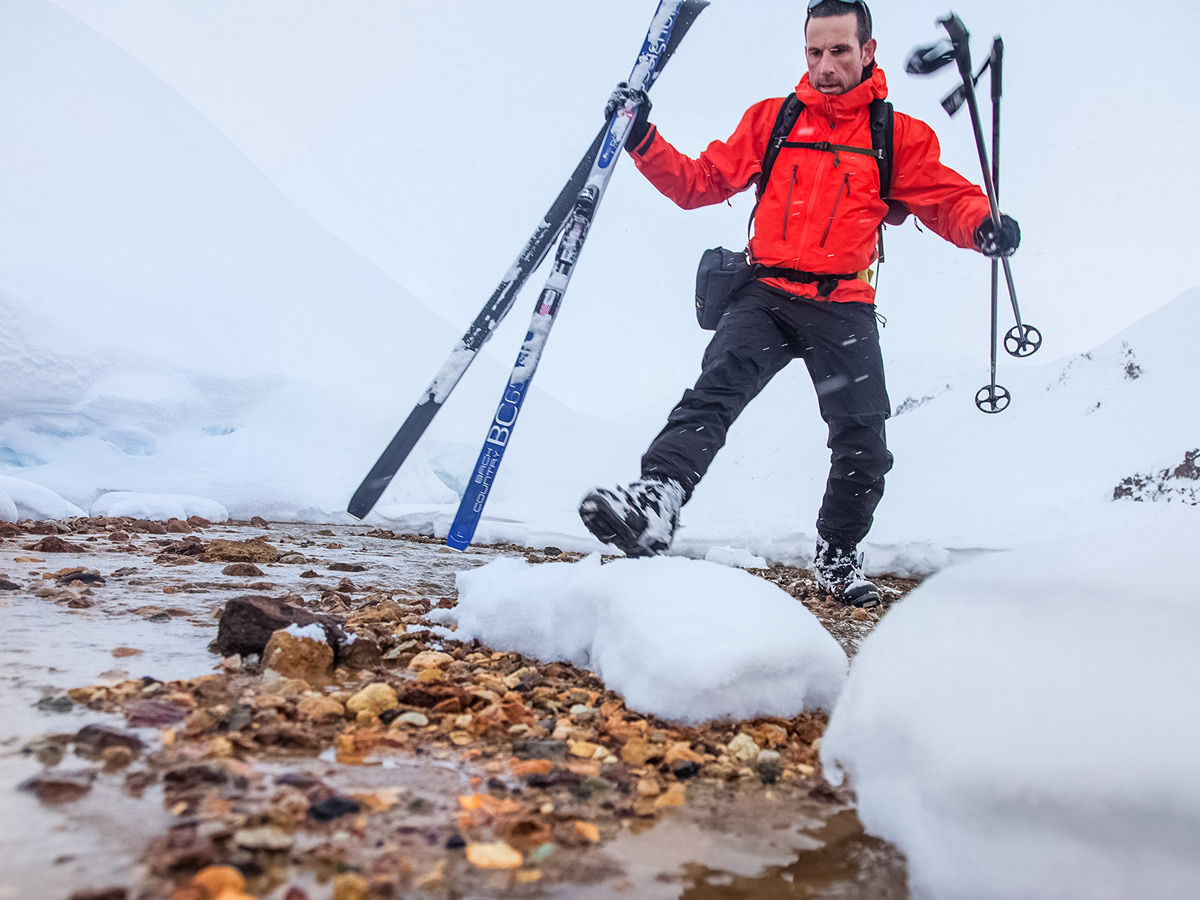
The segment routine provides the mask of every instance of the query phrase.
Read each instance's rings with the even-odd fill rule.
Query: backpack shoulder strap
[[[769,138],[763,161],[756,191],[756,197],[760,199],[765,189],[775,162],[784,141],[786,140],[804,108],[804,104],[793,91],[781,105]]]
[[[892,172],[894,125],[894,109],[891,103],[881,99],[871,101],[869,111],[872,148],[882,153],[877,157],[880,179],[880,198],[886,200],[890,193]]]

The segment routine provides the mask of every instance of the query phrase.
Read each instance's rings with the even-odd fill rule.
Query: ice
[[[61,519],[86,515],[84,511],[52,491],[36,483],[13,477],[0,476],[0,518],[15,521],[26,519]]]
[[[91,506],[91,515],[113,517],[127,516],[140,519],[163,520],[172,518],[185,519],[197,515],[212,522],[226,522],[230,515],[221,504],[207,498],[176,494],[154,494],[130,492],[111,492],[101,495]]]
[[[1046,900],[1065,898],[1169,900],[1200,895],[1200,781],[1194,773],[1200,728],[1194,701],[1200,678],[1200,600],[1191,566],[1200,540],[1200,520],[1186,526],[1096,535],[1016,550],[948,569],[928,580],[891,612],[862,646],[823,742],[822,758],[829,776],[845,769],[858,795],[861,819],[869,832],[894,842],[907,856],[915,897]]]
[[[708,562],[666,557],[613,561],[603,566],[595,554],[579,563],[530,564],[506,558],[458,575],[458,607],[435,614],[436,621],[456,624],[455,639],[477,639],[498,650],[514,651],[543,660],[564,660],[594,671],[609,688],[622,694],[630,708],[679,723],[772,716],[793,716],[807,709],[830,709],[846,677],[847,656],[811,613],[781,589],[744,571]]]

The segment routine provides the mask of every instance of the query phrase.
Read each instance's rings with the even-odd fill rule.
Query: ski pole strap
[[[872,149],[843,145],[832,144],[828,142],[804,142],[784,141],[780,147],[787,148],[811,149],[823,152],[831,152],[834,156],[834,168],[838,167],[840,163],[839,153],[852,153],[869,156],[878,160],[883,158],[883,150]]]
[[[811,284],[816,284],[819,296],[826,297],[830,296],[840,282],[858,279],[861,273],[841,274],[815,273],[781,267],[773,267],[755,264],[754,278],[779,278],[796,283]]]

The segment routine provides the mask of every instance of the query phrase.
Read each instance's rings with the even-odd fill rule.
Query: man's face
[[[859,44],[857,36],[857,17],[853,13],[848,15],[810,19],[806,29],[806,53],[810,82],[818,91],[828,94],[842,94],[856,87],[862,80],[863,69],[874,61],[876,42],[873,38],[864,45]]]

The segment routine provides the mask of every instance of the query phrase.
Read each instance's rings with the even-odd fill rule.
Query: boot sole
[[[599,540],[603,543],[615,546],[629,557],[633,558],[646,557],[655,555],[637,543],[637,536],[621,517],[614,512],[603,497],[596,493],[591,493],[584,498],[579,508],[579,514],[586,528]]]

